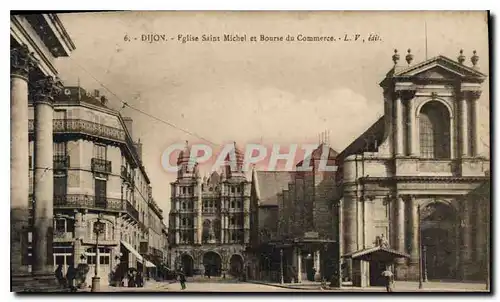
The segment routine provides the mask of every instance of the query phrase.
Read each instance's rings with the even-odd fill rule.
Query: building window
[[[66,156],[66,150],[67,150],[66,146],[66,142],[54,142],[53,145],[53,150],[54,156]]]
[[[231,187],[231,193],[235,193],[235,187]]]
[[[235,208],[235,203],[233,200],[231,203],[231,208]]]
[[[60,175],[54,175],[53,180],[54,178],[54,186],[53,193],[55,198],[54,203],[56,204],[60,202],[64,202],[67,192],[67,177],[64,173]]]
[[[99,264],[104,265],[109,265],[110,263],[111,249],[106,247],[99,247]],[[94,248],[90,248],[86,250],[87,262],[87,264],[91,265],[95,265],[96,263],[96,249]]]
[[[94,147],[94,158],[105,160],[107,159],[107,154],[106,149],[107,151],[106,145],[95,144]]]
[[[420,143],[420,155],[422,158],[445,159],[450,158],[450,152],[451,148],[450,143],[450,116],[447,108],[439,102],[435,101],[431,101],[424,105],[421,110],[419,120],[420,126],[419,124],[420,135],[419,139]]]
[[[100,207],[105,208],[106,206],[107,187],[107,183],[106,180],[95,178],[95,199],[96,207]]]

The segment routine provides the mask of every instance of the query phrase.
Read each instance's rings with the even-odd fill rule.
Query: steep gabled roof
[[[315,149],[307,159],[308,162],[311,162],[311,157],[312,159],[313,160],[320,160],[323,153],[323,149],[325,146],[324,142]],[[336,158],[338,156],[338,152],[336,151],[330,147],[328,147],[329,151],[328,158],[328,160],[332,160]],[[301,167],[303,164],[304,160],[303,160],[296,164],[296,167]]]

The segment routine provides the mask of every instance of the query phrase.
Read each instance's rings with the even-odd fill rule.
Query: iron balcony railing
[[[53,195],[53,204],[55,208],[61,208],[74,209],[78,208],[98,210],[102,210],[123,212],[127,213],[137,221],[139,221],[139,216],[138,211],[134,208],[130,202],[116,198],[111,198],[81,194],[67,194],[63,195]],[[33,194],[29,194],[29,207],[33,209]]]
[[[56,170],[65,170],[69,168],[69,156],[65,155],[54,155],[53,158],[53,168]]]
[[[86,120],[78,119],[53,119],[53,133],[83,133],[89,135],[97,136],[114,140],[125,141],[125,132],[121,129],[112,127]],[[34,120],[29,120],[28,124],[28,128],[30,132],[34,132]]]
[[[127,171],[126,167],[122,166],[121,167],[121,177],[127,182],[133,186],[134,186],[134,180],[130,171]]]
[[[110,174],[112,170],[111,167],[111,162],[107,160],[96,158],[92,158],[91,161],[91,168],[93,172],[106,173]]]

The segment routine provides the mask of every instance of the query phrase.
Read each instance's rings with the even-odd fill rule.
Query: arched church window
[[[184,201],[182,204],[182,209],[186,209],[186,204]]]
[[[420,112],[419,122],[420,138],[419,136],[420,144],[420,156],[424,158],[443,159],[450,158],[450,153],[451,149],[450,144],[451,139],[450,136],[450,116],[447,108],[442,103],[435,101],[431,101],[423,106]]]

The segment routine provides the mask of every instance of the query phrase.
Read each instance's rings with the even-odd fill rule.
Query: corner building
[[[226,274],[237,276],[241,274],[245,268],[245,248],[249,241],[250,227],[250,182],[248,182],[242,169],[243,163],[243,155],[235,146],[236,164],[232,166],[227,159],[221,173],[214,172],[208,177],[201,178],[197,164],[190,159],[190,148],[186,141],[186,146],[180,153],[177,164],[179,168],[177,180],[171,184],[171,208],[169,220],[169,229],[171,265],[178,269],[182,269],[188,276],[197,275],[226,276]]]
[[[33,249],[32,234],[35,230],[33,226],[33,205],[36,205],[37,178],[35,169],[44,169],[52,172],[39,178],[53,178],[53,192],[49,192],[53,203],[53,217],[51,251],[47,255],[51,272],[60,264],[65,275],[70,266],[78,267],[81,263],[90,266],[86,278],[87,285],[91,285],[91,279],[97,269],[101,284],[114,284],[131,267],[145,272],[149,269],[154,270],[155,264],[148,260],[162,248],[158,234],[161,234],[161,211],[152,198],[150,181],[141,160],[142,146],[141,141],[134,142],[132,138],[132,119],[123,117],[106,106],[107,99],[96,91],[89,93],[80,87],[65,87],[53,103],[53,118],[43,120],[42,124],[36,122],[36,105],[29,99],[29,120],[27,120],[29,132],[29,183],[30,231],[28,235],[27,264],[33,263]],[[53,130],[53,137],[44,145],[37,145],[34,141],[36,132],[40,127]],[[46,166],[39,167],[35,160],[36,152],[54,152]],[[93,228],[97,219],[104,223],[104,231],[99,234],[99,250],[96,252],[96,234]]]
[[[442,55],[417,64],[412,64],[413,57],[409,52],[406,58],[407,64],[401,64],[398,53],[393,55],[394,66],[379,85],[383,88],[385,115],[337,156],[343,176],[340,187],[342,191],[340,228],[341,252],[345,259],[345,278],[360,286],[375,285],[383,267],[375,261],[369,262],[357,257],[366,254],[377,245],[378,239],[384,238],[391,249],[409,257],[397,259],[394,268],[396,280],[418,280],[420,257],[428,280],[484,280],[487,262],[487,251],[486,236],[490,229],[483,223],[490,214],[488,208],[474,198],[466,196],[489,179],[489,160],[483,153],[479,132],[481,120],[478,114],[479,100],[486,75],[480,72],[477,65],[479,58],[474,51],[471,58],[472,66],[466,66],[465,56],[461,53],[456,62]]]

